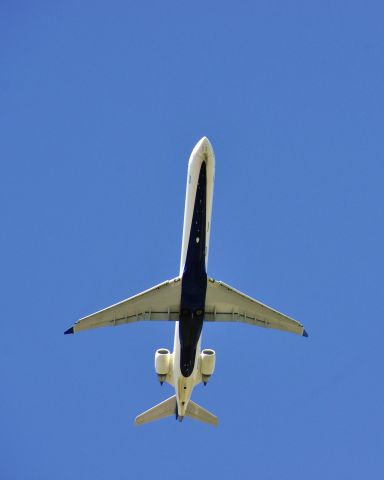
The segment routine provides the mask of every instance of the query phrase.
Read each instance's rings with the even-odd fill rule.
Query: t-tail
[[[178,416],[176,394],[166,400],[139,415],[135,418],[135,425],[141,425],[174,415],[179,421],[183,421],[184,416]],[[186,416],[194,419],[214,426],[218,426],[218,418],[213,414],[191,400],[190,400],[187,406],[185,416]]]

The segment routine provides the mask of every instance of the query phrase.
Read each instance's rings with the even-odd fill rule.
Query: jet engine
[[[202,380],[204,383],[204,385],[206,385],[210,377],[213,373],[215,368],[216,356],[215,351],[211,349],[204,349],[201,353],[201,368]]]
[[[161,386],[165,380],[168,373],[169,373],[171,362],[171,354],[169,350],[164,348],[159,348],[161,349],[156,350],[155,357],[155,370],[159,378]]]

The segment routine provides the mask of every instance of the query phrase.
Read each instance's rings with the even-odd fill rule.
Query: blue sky
[[[157,477],[274,479],[379,478],[384,467],[383,307],[383,213],[384,9],[381,2],[246,1],[242,2],[116,1],[20,2],[3,0],[0,9],[0,189],[1,214],[0,453],[0,479],[144,479]],[[160,387],[153,369],[154,349],[173,346],[173,325],[141,323],[64,337],[63,331],[79,318],[178,274],[187,163],[193,146],[204,134],[210,138],[216,153],[216,176],[209,274],[302,321],[311,336],[307,338],[240,325],[205,325],[202,344],[217,351],[217,369],[207,388],[197,387],[192,398],[219,416],[219,429],[188,420],[181,424],[169,419],[139,428],[132,426],[135,415],[173,394],[169,386]]]

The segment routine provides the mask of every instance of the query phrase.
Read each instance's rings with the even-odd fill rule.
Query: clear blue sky
[[[383,305],[384,39],[382,2],[230,1],[2,1],[0,9],[0,163],[1,244],[0,421],[0,476],[1,480],[198,478],[296,480],[381,478],[384,467]],[[174,325],[141,323],[64,337],[63,331],[79,318],[178,274],[187,162],[193,146],[204,134],[210,138],[216,153],[216,176],[209,274],[302,321],[311,336],[307,338],[240,325],[206,325],[203,331],[203,345],[217,350],[217,369],[207,388],[197,387],[193,399],[219,416],[218,430],[190,420],[180,425],[173,418],[135,429],[134,416],[173,394],[169,386],[160,387],[153,369],[154,349],[172,346]]]

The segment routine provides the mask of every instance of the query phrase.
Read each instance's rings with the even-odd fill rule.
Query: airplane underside
[[[181,373],[184,377],[188,377],[192,374],[194,367],[197,346],[201,333],[203,325],[207,284],[207,275],[205,265],[206,237],[205,227],[206,221],[206,165],[203,161],[200,170],[195,200],[186,260],[182,278],[179,325],[180,353],[180,367]]]
[[[79,320],[63,333],[72,334],[85,330],[107,326],[117,326],[138,321],[175,321],[174,347],[172,352],[164,347],[155,351],[155,370],[161,384],[166,382],[175,388],[175,395],[137,416],[135,420],[136,426],[173,415],[181,422],[186,416],[211,425],[218,425],[217,417],[191,400],[192,392],[195,386],[202,382],[205,386],[215,370],[216,353],[211,349],[201,349],[201,337],[204,322],[241,322],[251,325],[291,332],[303,336],[308,336],[301,323],[244,294],[223,282],[208,277],[207,272],[215,166],[215,159],[212,147],[208,139],[204,136],[193,149],[188,166],[180,271],[179,276]]]

